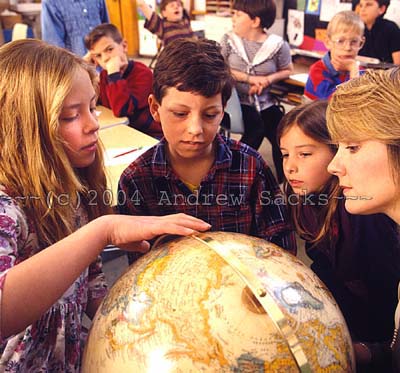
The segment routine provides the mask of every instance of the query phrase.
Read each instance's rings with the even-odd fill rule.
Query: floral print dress
[[[79,372],[85,334],[82,325],[82,319],[89,299],[103,298],[107,290],[100,257],[84,271],[57,302],[37,321],[18,334],[4,339],[0,335],[0,372]],[[0,190],[0,303],[2,299],[2,292],[7,273],[9,269],[40,251],[37,236],[31,223],[24,212],[12,198]],[[76,223],[78,227],[83,225],[88,221],[83,209],[77,212]]]

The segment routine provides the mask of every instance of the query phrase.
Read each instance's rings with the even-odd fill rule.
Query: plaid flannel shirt
[[[118,206],[120,213],[134,215],[164,215],[182,212],[200,218],[212,225],[212,231],[225,231],[241,233],[263,238],[296,255],[296,239],[288,221],[283,196],[271,171],[259,153],[242,143],[217,135],[215,142],[216,159],[208,173],[203,179],[196,193],[192,192],[173,170],[166,156],[166,139],[162,140],[127,167],[120,178],[118,196]]]

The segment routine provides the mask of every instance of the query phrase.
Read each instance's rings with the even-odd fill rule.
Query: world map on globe
[[[324,285],[313,272],[295,257],[265,240],[236,233],[212,232],[192,237],[179,238],[160,244],[140,259],[125,272],[113,286],[97,312],[90,331],[83,359],[83,372],[325,372],[355,372],[353,353],[350,336],[343,318],[336,303]]]

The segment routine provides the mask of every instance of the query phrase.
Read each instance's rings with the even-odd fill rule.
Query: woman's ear
[[[158,122],[161,122],[159,112],[160,105],[156,99],[154,95],[155,94],[150,94],[148,98],[148,100],[150,112],[154,120]]]

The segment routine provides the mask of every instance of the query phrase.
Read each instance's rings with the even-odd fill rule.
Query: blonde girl
[[[106,290],[99,254],[106,245],[113,244],[132,250],[145,251],[149,245],[146,240],[163,233],[191,234],[196,230],[205,230],[209,226],[199,220],[182,214],[162,218],[107,215],[110,211],[103,164],[101,145],[98,141],[98,123],[95,114],[96,92],[96,73],[82,60],[69,52],[37,40],[27,39],[7,44],[0,48],[0,161],[0,371],[36,372],[40,371],[63,372],[79,371],[82,346],[82,318],[85,313],[92,318]]]

